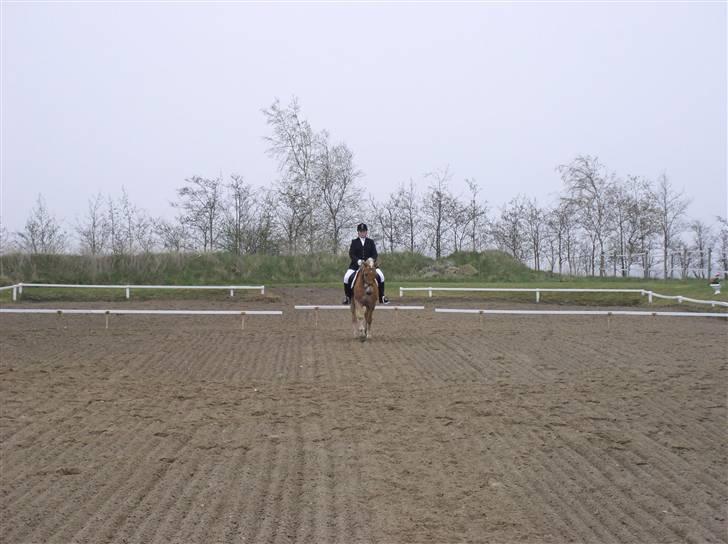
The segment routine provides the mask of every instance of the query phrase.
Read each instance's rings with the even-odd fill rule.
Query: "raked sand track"
[[[283,309],[285,315],[248,318],[242,331],[237,317],[113,316],[106,331],[103,316],[0,315],[0,542],[5,543],[329,543],[448,543],[452,542],[527,543],[728,543],[726,512],[728,481],[726,436],[727,324],[725,319],[611,318],[573,317],[440,315],[432,313],[434,299],[405,298],[405,303],[427,303],[426,312],[376,312],[373,339],[363,344],[352,338],[347,311],[321,312],[314,328],[312,313],[293,310],[293,304],[332,304],[340,292],[328,289],[271,289],[267,297],[227,300],[126,303],[126,307]]]

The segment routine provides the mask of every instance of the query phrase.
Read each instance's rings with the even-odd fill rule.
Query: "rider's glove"
[[[363,260],[362,259],[358,259],[357,263],[359,267],[360,266],[361,266],[363,262]]]

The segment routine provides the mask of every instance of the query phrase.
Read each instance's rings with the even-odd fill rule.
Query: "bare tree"
[[[398,206],[396,194],[391,194],[386,201],[379,203],[370,196],[370,203],[376,224],[382,234],[383,244],[382,250],[392,253],[402,240],[401,223],[398,221],[400,210]]]
[[[106,225],[108,233],[108,241],[111,251],[115,255],[120,255],[124,253],[125,249],[121,211],[116,201],[111,196],[107,196],[107,201],[106,212],[104,221]]]
[[[713,235],[710,226],[700,220],[694,220],[689,223],[689,230],[692,236],[692,243],[689,249],[693,254],[697,256],[697,271],[695,271],[694,276],[702,278],[706,278],[708,273],[708,260],[709,250],[713,243]]]
[[[0,255],[6,255],[10,249],[10,235],[8,231],[4,225],[0,221]],[[0,277],[4,274],[0,271]]]
[[[354,164],[352,151],[343,143],[330,147],[326,138],[322,137],[316,164],[317,174],[315,182],[316,188],[323,211],[324,219],[328,228],[327,236],[331,241],[331,249],[336,256],[341,246],[342,231],[345,225],[351,222],[354,207],[361,197],[361,191],[356,186],[356,181],[362,174]]]
[[[400,232],[407,250],[413,253],[416,249],[418,228],[417,228],[420,218],[420,207],[418,203],[419,199],[415,188],[414,181],[410,179],[409,185],[401,184],[398,189],[394,197],[395,206],[399,211],[397,216]]]
[[[32,254],[54,254],[63,252],[66,248],[67,236],[60,224],[47,208],[43,197],[39,194],[35,206],[26,222],[24,230],[17,233],[20,250]]]
[[[648,181],[631,175],[625,183],[615,183],[610,189],[610,195],[613,223],[613,241],[615,265],[620,264],[621,276],[627,276],[636,255],[642,257],[642,265],[646,270],[647,239],[655,234],[655,209],[654,202]]]
[[[719,257],[719,261],[722,267],[722,272],[724,279],[728,279],[728,219],[720,216],[715,218],[718,222],[718,228],[719,230],[717,238]]]
[[[428,191],[424,196],[421,207],[425,230],[430,239],[431,246],[435,253],[435,258],[438,259],[442,257],[444,246],[444,237],[446,233],[447,225],[447,221],[448,203],[452,200],[452,196],[449,191],[448,184],[452,177],[447,167],[443,170],[436,170],[426,175],[431,181]]]
[[[117,205],[118,215],[120,218],[118,233],[119,237],[119,243],[123,249],[122,253],[132,255],[140,251],[146,253],[153,251],[157,242],[155,235],[154,221],[149,217],[145,211],[132,203],[127,191],[122,186],[122,194],[118,201]]]
[[[542,251],[542,245],[546,237],[547,223],[547,213],[540,207],[535,199],[526,199],[523,210],[524,228],[529,243],[535,270],[541,270],[541,264],[540,259]]]
[[[88,201],[88,208],[86,214],[81,220],[77,222],[76,230],[80,243],[81,252],[93,255],[101,255],[106,248],[109,237],[109,228],[104,211],[103,206],[104,199],[99,192],[96,196]]]
[[[289,252],[293,253],[297,248],[299,238],[302,236],[310,254],[314,251],[320,223],[315,218],[316,208],[313,201],[316,196],[314,181],[316,155],[319,153],[321,137],[315,134],[308,122],[301,118],[301,109],[295,96],[287,108],[282,108],[277,98],[269,108],[262,110],[267,122],[274,134],[265,138],[269,145],[268,153],[278,160],[282,177],[278,183],[278,203],[281,210],[281,225],[288,238]]]
[[[654,196],[656,201],[656,205],[657,223],[662,240],[663,250],[663,268],[664,278],[668,279],[669,254],[675,238],[682,228],[682,220],[690,201],[684,196],[682,191],[676,192],[672,186],[667,176],[663,173],[658,180]]]
[[[547,224],[550,232],[549,237],[553,242],[555,246],[556,257],[558,265],[558,273],[562,275],[564,262],[568,264],[570,274],[572,274],[574,269],[573,257],[575,252],[573,250],[575,242],[575,223],[574,214],[570,203],[566,200],[560,200],[557,206],[550,211],[547,215]]]
[[[600,276],[604,276],[606,272],[604,254],[605,246],[611,225],[611,217],[610,188],[614,183],[614,176],[607,174],[605,167],[599,162],[598,157],[585,156],[577,156],[570,164],[558,166],[567,194],[567,199],[573,204],[578,216],[580,224],[591,241],[592,255],[592,269],[593,273],[597,250],[599,253],[599,270]]]
[[[179,218],[180,222],[188,226],[192,232],[196,233],[204,251],[212,251],[217,247],[223,213],[222,178],[211,179],[194,176],[185,180],[187,185],[177,190],[180,201],[172,203],[172,206],[181,210],[182,214]]]
[[[277,212],[276,218],[278,226],[286,239],[287,253],[294,254],[298,252],[298,241],[303,236],[306,223],[309,216],[309,209],[310,203],[305,192],[301,187],[294,183],[278,183],[276,187],[275,200]]]
[[[487,201],[480,201],[478,197],[481,190],[475,179],[467,179],[465,180],[469,190],[469,198],[466,209],[466,219],[469,230],[470,243],[472,251],[480,251],[483,244],[479,238],[485,230],[484,227],[487,220],[487,212],[488,210]]]
[[[275,192],[272,190],[262,190],[257,193],[255,200],[255,205],[251,215],[255,220],[249,235],[247,251],[251,253],[279,254],[281,245],[279,233],[276,228],[276,221],[277,213]]]
[[[494,222],[492,234],[498,248],[511,254],[514,258],[522,261],[526,255],[525,247],[527,236],[525,229],[524,222],[526,203],[525,197],[520,195],[514,198],[501,208],[501,212],[499,218]]]
[[[452,241],[452,247],[453,251],[461,251],[465,238],[469,236],[469,225],[467,204],[461,202],[457,196],[450,194],[446,200],[445,231],[449,233],[449,236]]]
[[[250,229],[252,220],[252,211],[255,204],[254,199],[254,193],[250,185],[245,183],[242,176],[234,174],[230,176],[230,181],[226,186],[228,197],[224,200],[222,230],[221,236],[222,240],[222,247],[238,255],[245,252],[247,233]]]
[[[133,232],[134,244],[141,252],[146,253],[152,252],[159,247],[159,241],[155,224],[155,220],[151,217],[143,210],[137,208],[134,215]]]
[[[190,246],[190,236],[188,232],[187,227],[184,223],[176,222],[172,223],[162,219],[155,222],[154,227],[156,234],[160,241],[163,249],[177,253],[182,252]]]

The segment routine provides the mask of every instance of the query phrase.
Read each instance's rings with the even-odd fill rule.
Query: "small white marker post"
[[[105,329],[108,330],[109,328],[109,318],[110,312],[107,310],[105,313]]]

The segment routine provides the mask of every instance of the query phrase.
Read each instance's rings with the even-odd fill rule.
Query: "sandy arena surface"
[[[102,316],[0,315],[0,542],[5,543],[457,543],[726,543],[728,483],[726,433],[727,335],[726,319],[612,317],[575,317],[442,315],[431,311],[438,299],[406,297],[403,304],[426,303],[426,312],[376,311],[373,338],[364,344],[354,339],[346,310],[321,312],[315,327],[313,312],[294,311],[293,304],[330,304],[339,301],[339,289],[291,288],[230,300],[221,295],[208,300],[111,303],[22,303],[23,307],[283,309],[284,316],[247,317],[243,331],[239,317],[111,316],[108,331]],[[484,307],[479,303],[450,298],[447,307]]]

